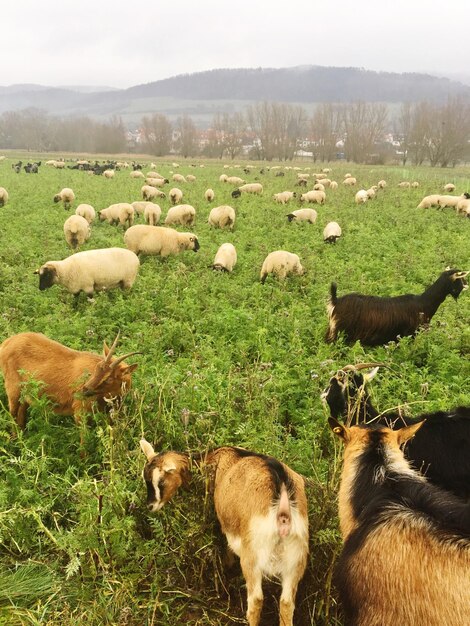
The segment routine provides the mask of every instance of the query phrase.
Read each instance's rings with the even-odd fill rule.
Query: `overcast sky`
[[[235,0],[149,0],[142,2],[123,0],[7,0],[2,3],[0,49],[0,84],[33,83],[52,85],[104,85],[123,88],[179,74],[224,67],[288,67],[298,65],[352,66],[385,71],[424,71],[443,74],[470,73],[470,51],[466,34],[470,20],[470,0],[449,0],[443,4],[427,0],[367,0],[320,2],[313,0]]]

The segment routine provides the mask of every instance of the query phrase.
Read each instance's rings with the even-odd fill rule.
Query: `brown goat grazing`
[[[428,483],[423,476],[411,468],[400,447],[417,433],[424,421],[394,431],[385,427],[345,426],[330,417],[330,428],[345,442],[344,463],[339,494],[339,516],[344,545],[336,570],[336,581],[348,626],[462,626],[469,623],[470,609],[470,505],[449,493]]]
[[[71,349],[39,333],[25,332],[13,336],[5,340],[0,346],[0,368],[3,374],[10,412],[20,427],[24,428],[26,424],[26,413],[30,400],[21,397],[23,383],[29,380],[35,380],[43,384],[41,391],[54,405],[53,412],[59,415],[73,415],[77,424],[81,422],[81,417],[91,410],[92,405],[95,401],[101,410],[105,408],[107,400],[122,395],[131,387],[131,374],[137,368],[136,364],[128,365],[123,362],[125,358],[140,353],[134,352],[112,359],[119,336],[119,332],[110,349],[104,342],[103,356],[89,352],[83,352]]]
[[[234,447],[221,447],[202,457],[206,465],[213,471],[214,501],[216,513],[230,550],[240,557],[241,568],[246,581],[248,601],[247,616],[249,626],[259,626],[263,602],[262,577],[278,578],[282,585],[280,604],[280,626],[292,626],[297,587],[306,567],[308,551],[308,528],[307,505],[303,478],[287,466],[274,458]],[[178,487],[188,481],[189,461],[188,456],[173,452],[156,455],[151,445],[146,440],[141,440],[141,447],[148,460],[143,473],[147,486],[147,505],[151,511],[159,510],[172,496]]]
[[[335,283],[331,284],[328,308],[329,325],[325,337],[326,342],[334,342],[340,332],[344,332],[347,341],[352,342],[359,340],[363,345],[378,345],[397,340],[398,338],[414,334],[420,326],[428,324],[448,294],[457,299],[462,290],[468,289],[468,285],[465,279],[469,272],[455,269],[448,269],[441,274],[437,280],[420,295],[410,294],[392,297],[381,297],[352,293],[337,298],[337,288]]]

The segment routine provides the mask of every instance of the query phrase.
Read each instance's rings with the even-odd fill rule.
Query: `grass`
[[[335,369],[354,361],[382,361],[390,365],[373,380],[373,402],[381,410],[399,405],[412,414],[469,403],[470,299],[465,291],[457,302],[447,299],[433,318],[430,329],[395,344],[374,348],[323,343],[326,326],[325,304],[331,280],[337,282],[339,295],[351,291],[388,295],[423,291],[447,265],[467,270],[470,222],[450,211],[416,210],[419,199],[453,181],[460,193],[470,188],[468,171],[333,165],[333,178],[339,181],[350,170],[364,189],[385,177],[389,187],[365,206],[354,205],[354,190],[343,188],[328,193],[316,224],[289,224],[285,216],[291,209],[272,203],[272,193],[295,188],[296,170],[288,170],[282,179],[269,172],[262,176],[257,165],[247,177],[240,169],[227,172],[263,182],[265,195],[230,198],[231,188],[217,180],[226,170],[221,162],[205,162],[204,169],[182,162],[178,172],[195,174],[198,181],[181,185],[185,201],[197,210],[196,232],[202,249],[167,259],[145,258],[132,291],[96,294],[94,304],[81,297],[75,307],[72,296],[58,286],[40,293],[34,270],[46,261],[69,256],[61,227],[69,214],[51,200],[62,187],[73,187],[78,202],[90,203],[98,210],[114,202],[139,200],[141,183],[122,170],[111,181],[76,171],[41,168],[39,175],[16,174],[9,168],[14,156],[0,164],[0,185],[8,189],[11,201],[3,208],[0,235],[0,339],[25,330],[40,332],[73,348],[98,352],[122,330],[118,353],[141,350],[132,388],[121,409],[91,416],[86,438],[87,457],[79,456],[79,436],[72,418],[55,417],[45,399],[37,398],[24,432],[18,432],[8,411],[5,390],[0,386],[0,623],[62,625],[198,625],[243,623],[245,592],[240,572],[224,571],[221,544],[204,478],[196,475],[189,490],[181,493],[156,517],[147,515],[141,472],[145,460],[137,445],[143,435],[159,449],[197,450],[230,443],[277,456],[307,477],[310,514],[310,561],[307,575],[297,598],[297,624],[342,624],[331,579],[334,558],[341,546],[335,506],[341,459],[328,429],[320,395]],[[265,255],[276,248],[298,253],[308,273],[281,283],[269,277],[263,287],[258,276]],[[206,187],[215,189],[215,205],[232,204],[238,213],[234,233],[210,229],[206,220],[211,207],[203,200]],[[236,245],[239,261],[232,275],[213,273],[208,269],[219,245],[228,240]],[[123,245],[123,229],[97,222],[84,249]],[[321,234],[325,223],[338,220],[344,235],[335,246],[325,246]],[[420,181],[419,190],[397,189],[401,179]],[[158,160],[158,171],[170,177],[172,160]],[[272,624],[273,596],[267,596],[265,624]],[[170,204],[160,201],[164,216]]]

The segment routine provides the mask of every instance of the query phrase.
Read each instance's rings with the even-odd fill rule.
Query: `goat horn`
[[[383,363],[372,362],[370,363],[366,363],[350,364],[340,368],[341,370],[346,372],[349,371],[355,371],[369,368],[378,367],[388,367],[387,365]]]
[[[111,370],[113,369],[119,364],[127,358],[134,355],[139,354],[144,354],[140,351],[136,351],[125,354],[119,357],[113,361],[110,368]]]
[[[115,339],[114,339],[113,343],[109,349],[105,359],[105,363],[109,363],[112,356],[115,350],[118,341],[120,336],[120,331],[118,331],[118,332]]]

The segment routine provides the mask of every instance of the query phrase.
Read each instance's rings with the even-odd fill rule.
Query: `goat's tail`
[[[330,301],[331,305],[335,306],[337,301],[337,287],[336,283],[331,283],[330,290]]]
[[[282,484],[280,494],[279,502],[277,512],[277,524],[278,532],[280,537],[286,537],[290,534],[292,520],[291,515],[291,508],[288,494],[287,489],[285,484]]]

